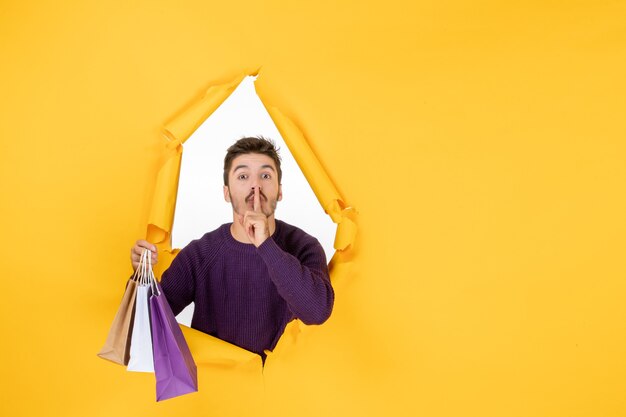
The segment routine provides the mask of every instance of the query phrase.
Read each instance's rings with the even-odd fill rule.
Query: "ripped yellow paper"
[[[158,172],[152,204],[148,220],[147,240],[156,244],[165,244],[165,249],[171,251],[170,241],[178,188],[178,183],[182,158],[182,145],[193,133],[225,100],[235,89],[246,75],[242,75],[228,83],[210,87],[201,99],[191,104],[188,109],[165,125],[163,129],[163,134],[166,140],[164,150],[166,156],[165,161]]]
[[[226,99],[236,88],[247,75],[240,75],[230,82],[210,87],[202,97],[164,126],[164,161],[158,172],[147,228],[147,240],[157,245],[160,253],[159,263],[155,266],[155,271],[159,276],[171,263],[179,250],[171,248],[171,239],[183,148],[183,144],[193,133]],[[300,129],[276,107],[269,106],[263,101],[263,97],[259,96],[286,143],[324,210],[338,226],[334,242],[335,254],[329,264],[331,282],[336,283],[348,275],[350,265],[348,252],[354,242],[357,231],[356,219],[356,210],[346,204],[312,150]],[[190,346],[199,364],[222,367],[227,366],[239,366],[243,363],[261,365],[259,356],[233,345],[210,336],[206,338],[191,329],[185,329],[185,336],[190,338]],[[298,320],[289,324],[277,347],[283,349],[296,343],[297,336],[302,330]]]
[[[356,225],[354,221],[355,209],[347,207],[328,175],[312,151],[300,129],[276,107],[266,105],[267,110],[300,167],[322,207],[325,211],[338,226],[334,246],[335,250],[344,250],[353,243],[356,235]]]

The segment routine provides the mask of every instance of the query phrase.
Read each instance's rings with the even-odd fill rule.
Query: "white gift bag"
[[[152,340],[150,321],[149,303],[149,299],[152,294],[151,285],[151,251],[145,250],[142,255],[138,268],[139,274],[136,298],[135,312],[130,351],[130,359],[127,368],[128,371],[142,372],[154,372]]]

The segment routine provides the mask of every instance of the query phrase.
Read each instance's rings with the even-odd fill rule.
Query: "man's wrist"
[[[255,245],[257,248],[258,249],[263,245],[269,240],[270,240],[270,236],[268,235],[269,236],[265,236],[261,242],[257,244],[255,242]]]

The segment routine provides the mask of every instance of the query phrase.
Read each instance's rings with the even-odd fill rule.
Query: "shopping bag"
[[[128,365],[130,354],[130,344],[131,330],[133,323],[137,284],[135,280],[136,276],[135,274],[127,283],[123,297],[110,329],[108,336],[104,345],[98,354],[99,357],[109,360],[122,365]]]
[[[140,271],[138,280],[137,293],[136,297],[134,322],[132,330],[132,336],[130,344],[130,359],[126,370],[140,372],[154,372],[152,341],[150,326],[149,303],[149,298],[151,294],[151,278],[147,270],[146,259],[151,256],[151,252],[146,249],[142,255],[138,269]]]
[[[154,277],[150,269],[150,274],[152,278],[152,295],[150,299],[150,309],[154,362],[154,369],[156,380],[156,399],[159,401],[198,391],[197,368],[183,334],[167,301],[162,292],[160,285]]]

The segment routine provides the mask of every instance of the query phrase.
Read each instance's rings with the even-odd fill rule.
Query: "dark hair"
[[[274,142],[261,136],[256,137],[245,137],[240,139],[227,149],[227,153],[224,160],[224,167],[223,176],[225,185],[228,186],[228,176],[232,165],[232,161],[239,155],[255,153],[269,156],[274,162],[276,166],[278,175],[278,182],[281,183],[282,175],[280,156],[278,154],[278,149],[274,143]]]

